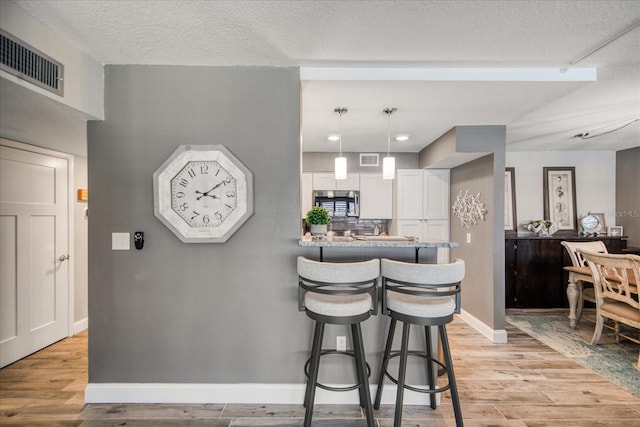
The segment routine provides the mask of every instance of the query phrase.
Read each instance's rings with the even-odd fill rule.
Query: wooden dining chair
[[[567,295],[570,305],[576,304],[571,308],[570,322],[573,329],[580,320],[582,315],[585,300],[596,304],[594,291],[592,287],[584,288],[585,278],[569,272],[567,291]],[[590,252],[605,253],[609,253],[604,242],[600,240],[594,241],[560,241],[561,245],[565,248],[569,256],[574,267],[586,267],[587,263],[578,250],[585,250]],[[575,313],[575,319],[571,318]],[[582,277],[577,279],[575,277]]]
[[[601,336],[605,318],[627,325],[640,330],[640,302],[638,298],[638,285],[640,278],[640,256],[632,255],[602,254],[580,250],[579,252],[588,263],[592,273],[596,300],[596,327],[590,344],[597,344]],[[640,344],[640,335],[623,334],[617,329],[616,338],[622,337]],[[640,370],[640,354],[635,367]]]

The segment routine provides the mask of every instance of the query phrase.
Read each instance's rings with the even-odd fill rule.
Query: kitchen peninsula
[[[459,246],[457,242],[437,241],[421,241],[411,238],[400,236],[369,236],[339,237],[335,236],[333,237],[318,239],[307,239],[303,238],[298,241],[298,245],[302,247],[316,247],[320,249],[319,257],[320,261],[324,261],[324,248],[345,248],[368,249],[372,248],[377,249],[388,249],[411,248],[415,250],[415,262],[419,261],[419,250],[425,248],[431,249],[434,253],[439,249],[445,249],[454,248]],[[389,252],[388,258],[395,258],[392,252]],[[434,263],[436,258],[432,258]]]

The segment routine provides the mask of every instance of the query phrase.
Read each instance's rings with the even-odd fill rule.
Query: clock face
[[[216,161],[189,161],[171,181],[171,198],[173,210],[191,227],[219,227],[237,207],[237,183],[235,178]]]
[[[176,150],[154,174],[154,214],[161,221],[185,243],[223,242],[229,239],[248,219],[253,213],[253,174],[223,145],[213,145],[191,146],[183,145]]]

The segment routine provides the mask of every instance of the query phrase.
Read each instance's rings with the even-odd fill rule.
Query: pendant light
[[[387,156],[383,158],[383,179],[395,179],[395,158],[390,155],[390,142],[391,140],[390,135],[390,131],[391,115],[397,111],[397,107],[384,108],[383,112],[388,115],[388,145]]]
[[[339,156],[335,158],[335,180],[343,180],[347,179],[347,159],[343,156],[342,151],[342,115],[347,113],[348,109],[343,107],[338,107],[334,109],[334,112],[338,114],[340,118],[339,121]]]

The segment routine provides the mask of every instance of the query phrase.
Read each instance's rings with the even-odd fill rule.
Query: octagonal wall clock
[[[175,151],[153,174],[154,199],[154,215],[184,243],[224,243],[254,214],[253,173],[223,145],[181,145]]]

